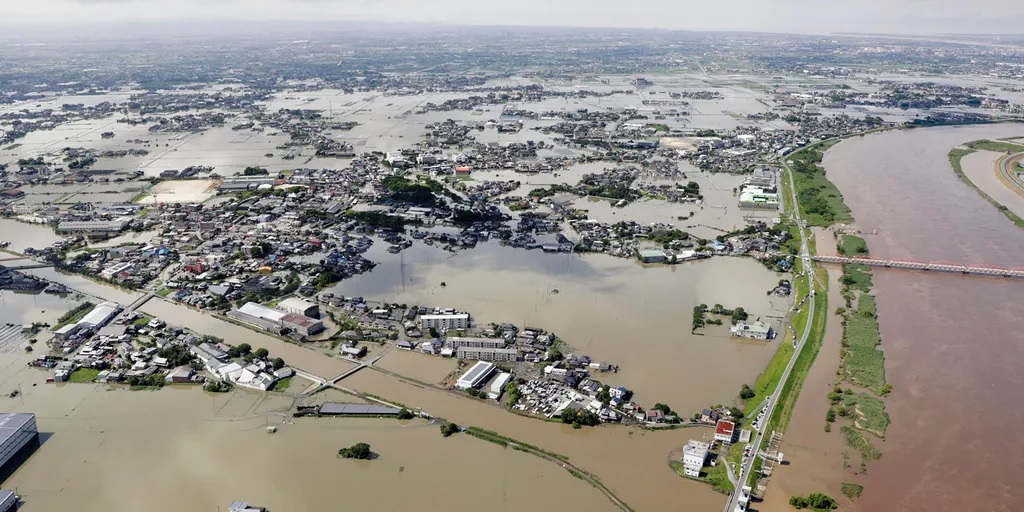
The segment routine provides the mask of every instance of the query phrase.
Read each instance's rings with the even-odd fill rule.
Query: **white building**
[[[484,383],[491,374],[495,371],[496,367],[493,363],[479,361],[460,377],[456,383],[455,388],[461,390],[466,390],[470,388],[477,388]]]
[[[757,321],[752,323],[740,322],[730,328],[730,332],[734,336],[764,340],[772,339],[774,336],[774,329],[768,324],[761,321]]]
[[[496,377],[489,387],[488,398],[495,400],[499,399],[503,393],[506,386],[511,380],[512,374],[503,372]]]
[[[121,262],[112,265],[100,272],[100,276],[106,279],[110,279],[124,272],[128,272],[134,267],[134,263],[130,262]]]
[[[477,348],[504,348],[506,344],[505,340],[501,338],[451,337],[447,337],[447,345],[454,349],[457,349],[462,347]]]
[[[460,359],[510,362],[519,360],[519,351],[514,348],[485,348],[459,347],[456,351],[456,357]]]
[[[0,413],[0,468],[4,465],[33,440],[37,439],[38,432],[35,415],[31,413]]]
[[[112,302],[103,302],[95,307],[76,324],[81,328],[98,328],[103,326],[110,322],[117,314],[120,310],[120,306],[116,303]]]
[[[440,330],[445,329],[464,329],[470,327],[470,318],[469,314],[444,314],[440,315],[420,315],[421,328],[425,330],[432,328]]]
[[[739,206],[747,208],[754,208],[777,209],[779,204],[778,194],[767,192],[759,188],[747,188],[741,192],[739,199]]]
[[[125,229],[130,224],[130,220],[126,219],[121,219],[110,221],[63,221],[59,223],[56,232],[61,233],[117,233]]]
[[[305,300],[293,297],[284,300],[279,303],[277,307],[282,310],[289,313],[294,313],[306,316],[312,318],[320,318],[320,313],[318,305]]]
[[[683,450],[683,457],[682,461],[684,466],[684,473],[688,476],[695,477],[699,477],[700,471],[703,466],[708,454],[710,447],[708,443],[694,440],[690,440]]]

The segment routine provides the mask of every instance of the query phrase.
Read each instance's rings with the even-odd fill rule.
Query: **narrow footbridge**
[[[926,262],[902,260],[889,260],[869,258],[852,258],[836,256],[815,255],[813,259],[821,263],[855,264],[888,268],[914,270],[944,272],[984,276],[1015,277],[1024,278],[1024,267],[1015,269],[984,265],[968,265],[946,262]]]

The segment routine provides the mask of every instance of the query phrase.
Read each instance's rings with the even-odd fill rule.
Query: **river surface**
[[[1014,441],[1024,432],[1024,411],[1019,406],[1018,390],[1024,378],[1019,362],[1024,356],[1024,317],[1018,312],[1024,281],[903,271],[875,270],[874,277],[887,378],[895,388],[885,402],[892,421],[880,460],[869,464],[868,474],[854,479],[866,487],[859,504],[861,510],[1014,510],[1024,495],[1024,446]],[[840,188],[861,230],[878,234],[866,236],[873,257],[1020,267],[1024,246],[1024,233],[956,176],[951,169],[946,154],[953,147],[975,139],[1020,136],[1024,125],[999,125],[921,129],[876,134],[846,140],[825,153],[824,164],[830,179]]]

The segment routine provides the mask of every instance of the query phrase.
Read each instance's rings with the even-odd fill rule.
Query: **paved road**
[[[739,500],[742,488],[748,478],[764,437],[766,429],[774,412],[780,392],[787,381],[796,362],[805,345],[811,329],[815,305],[813,274],[811,270],[812,261],[807,242],[808,236],[805,226],[800,216],[794,181],[788,165],[784,160],[783,165],[789,180],[793,213],[800,231],[801,241],[800,257],[803,261],[803,267],[809,278],[808,320],[798,342],[793,354],[786,367],[775,389],[768,398],[768,409],[764,417],[760,422],[750,445],[754,448],[741,466],[738,479],[739,484],[734,492],[730,496],[725,508],[725,512],[731,512],[739,510]]]
[[[1001,173],[1008,184],[1015,188],[1018,193],[1024,192],[1024,181],[1018,176],[1016,171],[1012,166],[1017,162],[1024,162],[1021,158],[1024,154],[1024,153],[1019,153],[1004,157],[1000,160],[1000,169]]]

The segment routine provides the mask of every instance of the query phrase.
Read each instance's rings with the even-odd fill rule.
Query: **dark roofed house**
[[[660,410],[656,409],[646,410],[645,417],[646,421],[651,422],[663,422],[665,418],[664,413]]]
[[[701,414],[701,422],[714,424],[718,421],[720,417],[720,413],[717,411],[709,409],[704,409]]]

